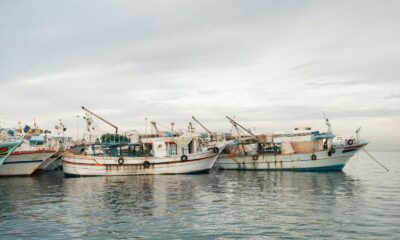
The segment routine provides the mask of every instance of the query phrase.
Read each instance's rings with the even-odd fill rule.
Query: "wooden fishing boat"
[[[18,143],[9,153],[7,158],[3,160],[0,166],[0,176],[23,176],[30,175],[41,168],[41,166],[47,165],[51,162],[51,158],[57,151],[54,147],[46,145],[46,135],[41,134],[43,131],[37,128],[32,131],[29,129],[25,135],[22,135],[22,131],[18,131],[18,129],[7,129],[6,137]]]
[[[207,142],[203,142],[199,136],[190,131],[182,135],[159,131],[154,121],[152,123],[156,134],[148,134],[132,136],[129,134],[118,134],[118,128],[101,117],[83,107],[81,108],[86,111],[87,129],[91,130],[95,129],[90,125],[93,123],[91,116],[94,116],[116,129],[115,134],[104,134],[93,144],[89,147],[85,147],[79,153],[68,151],[63,154],[63,170],[66,176],[101,176],[124,175],[153,174],[182,174],[189,173],[208,172],[213,166],[216,161],[218,156],[225,146],[224,142],[219,142],[213,141]]]
[[[92,151],[84,154],[75,154],[67,151],[63,156],[63,170],[66,175],[85,176],[100,176],[123,175],[152,174],[178,174],[207,172],[212,168],[224,146],[225,145],[213,146],[201,146],[197,141],[197,137],[186,137],[186,144],[182,144],[177,138],[159,138],[145,139],[139,144],[122,143],[114,144],[109,142],[104,144],[96,144],[92,145]]]
[[[17,150],[8,157],[0,168],[0,176],[17,176],[30,175],[34,173],[39,167],[42,164],[53,155],[57,151],[49,149],[25,150]]]
[[[229,119],[239,133],[239,127],[248,134],[241,137],[238,133],[238,138],[230,143],[220,156],[216,165],[219,169],[234,170],[286,170],[309,171],[341,171],[352,156],[368,144],[368,142],[359,139],[359,137],[346,139],[340,142],[334,142],[333,140],[336,136],[330,132],[330,125],[327,119],[328,130],[325,134],[316,131],[297,129],[294,133],[278,134],[270,136],[262,135],[256,136],[232,119]]]

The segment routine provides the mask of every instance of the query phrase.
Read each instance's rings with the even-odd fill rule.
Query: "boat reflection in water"
[[[0,216],[8,219],[2,223],[2,236],[10,237],[12,233],[28,233],[33,237],[44,236],[86,238],[102,238],[157,237],[168,236],[183,238],[187,236],[203,236],[207,238],[215,238],[220,235],[231,237],[240,235],[249,238],[257,234],[287,234],[293,237],[305,234],[321,234],[322,229],[328,228],[332,232],[350,231],[356,226],[348,223],[353,222],[370,227],[368,219],[361,219],[360,216],[369,212],[369,216],[374,216],[374,209],[382,208],[364,199],[376,199],[375,194],[383,194],[379,189],[371,189],[371,182],[358,180],[360,176],[354,175],[354,171],[334,172],[248,171],[225,171],[223,175],[215,169],[209,174],[187,175],[148,175],[76,178],[64,178],[62,173],[56,172],[29,178],[2,179],[0,183]],[[301,228],[305,231],[290,231]],[[337,222],[331,226],[326,222]]]

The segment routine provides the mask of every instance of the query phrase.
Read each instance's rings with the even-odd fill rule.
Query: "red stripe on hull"
[[[29,154],[44,153],[54,153],[57,151],[49,150],[38,150],[34,151],[16,151],[11,154],[12,155],[24,155]]]

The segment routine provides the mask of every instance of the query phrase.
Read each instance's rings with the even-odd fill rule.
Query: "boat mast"
[[[213,139],[212,132],[208,129],[199,121],[193,116],[192,115],[192,119],[202,127],[210,136],[211,142]]]
[[[101,120],[114,128],[115,128],[116,134],[118,134],[118,127],[114,125],[108,121],[96,114],[82,106],[82,109],[87,112],[91,114]]]

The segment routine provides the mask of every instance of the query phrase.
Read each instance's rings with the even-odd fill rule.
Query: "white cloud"
[[[321,112],[328,112],[338,131],[352,131],[361,124],[366,136],[372,140],[400,142],[395,135],[400,129],[396,122],[400,116],[400,75],[397,65],[400,60],[400,24],[398,12],[400,5],[397,1],[377,2],[356,1],[350,2],[284,1],[279,2],[259,1],[204,1],[195,3],[183,1],[103,2],[82,3],[72,1],[54,4],[50,1],[32,3],[2,2],[0,8],[0,25],[2,32],[0,39],[0,96],[3,106],[0,118],[14,124],[20,120],[28,122],[35,118],[42,124],[50,127],[61,117],[71,126],[75,126],[75,115],[81,114],[80,105],[86,106],[125,128],[143,129],[145,116],[168,125],[172,120],[183,127],[193,114],[215,129],[230,129],[224,115],[235,115],[247,125],[254,126],[260,131],[270,131],[274,129],[291,128],[298,124],[322,127]]]

